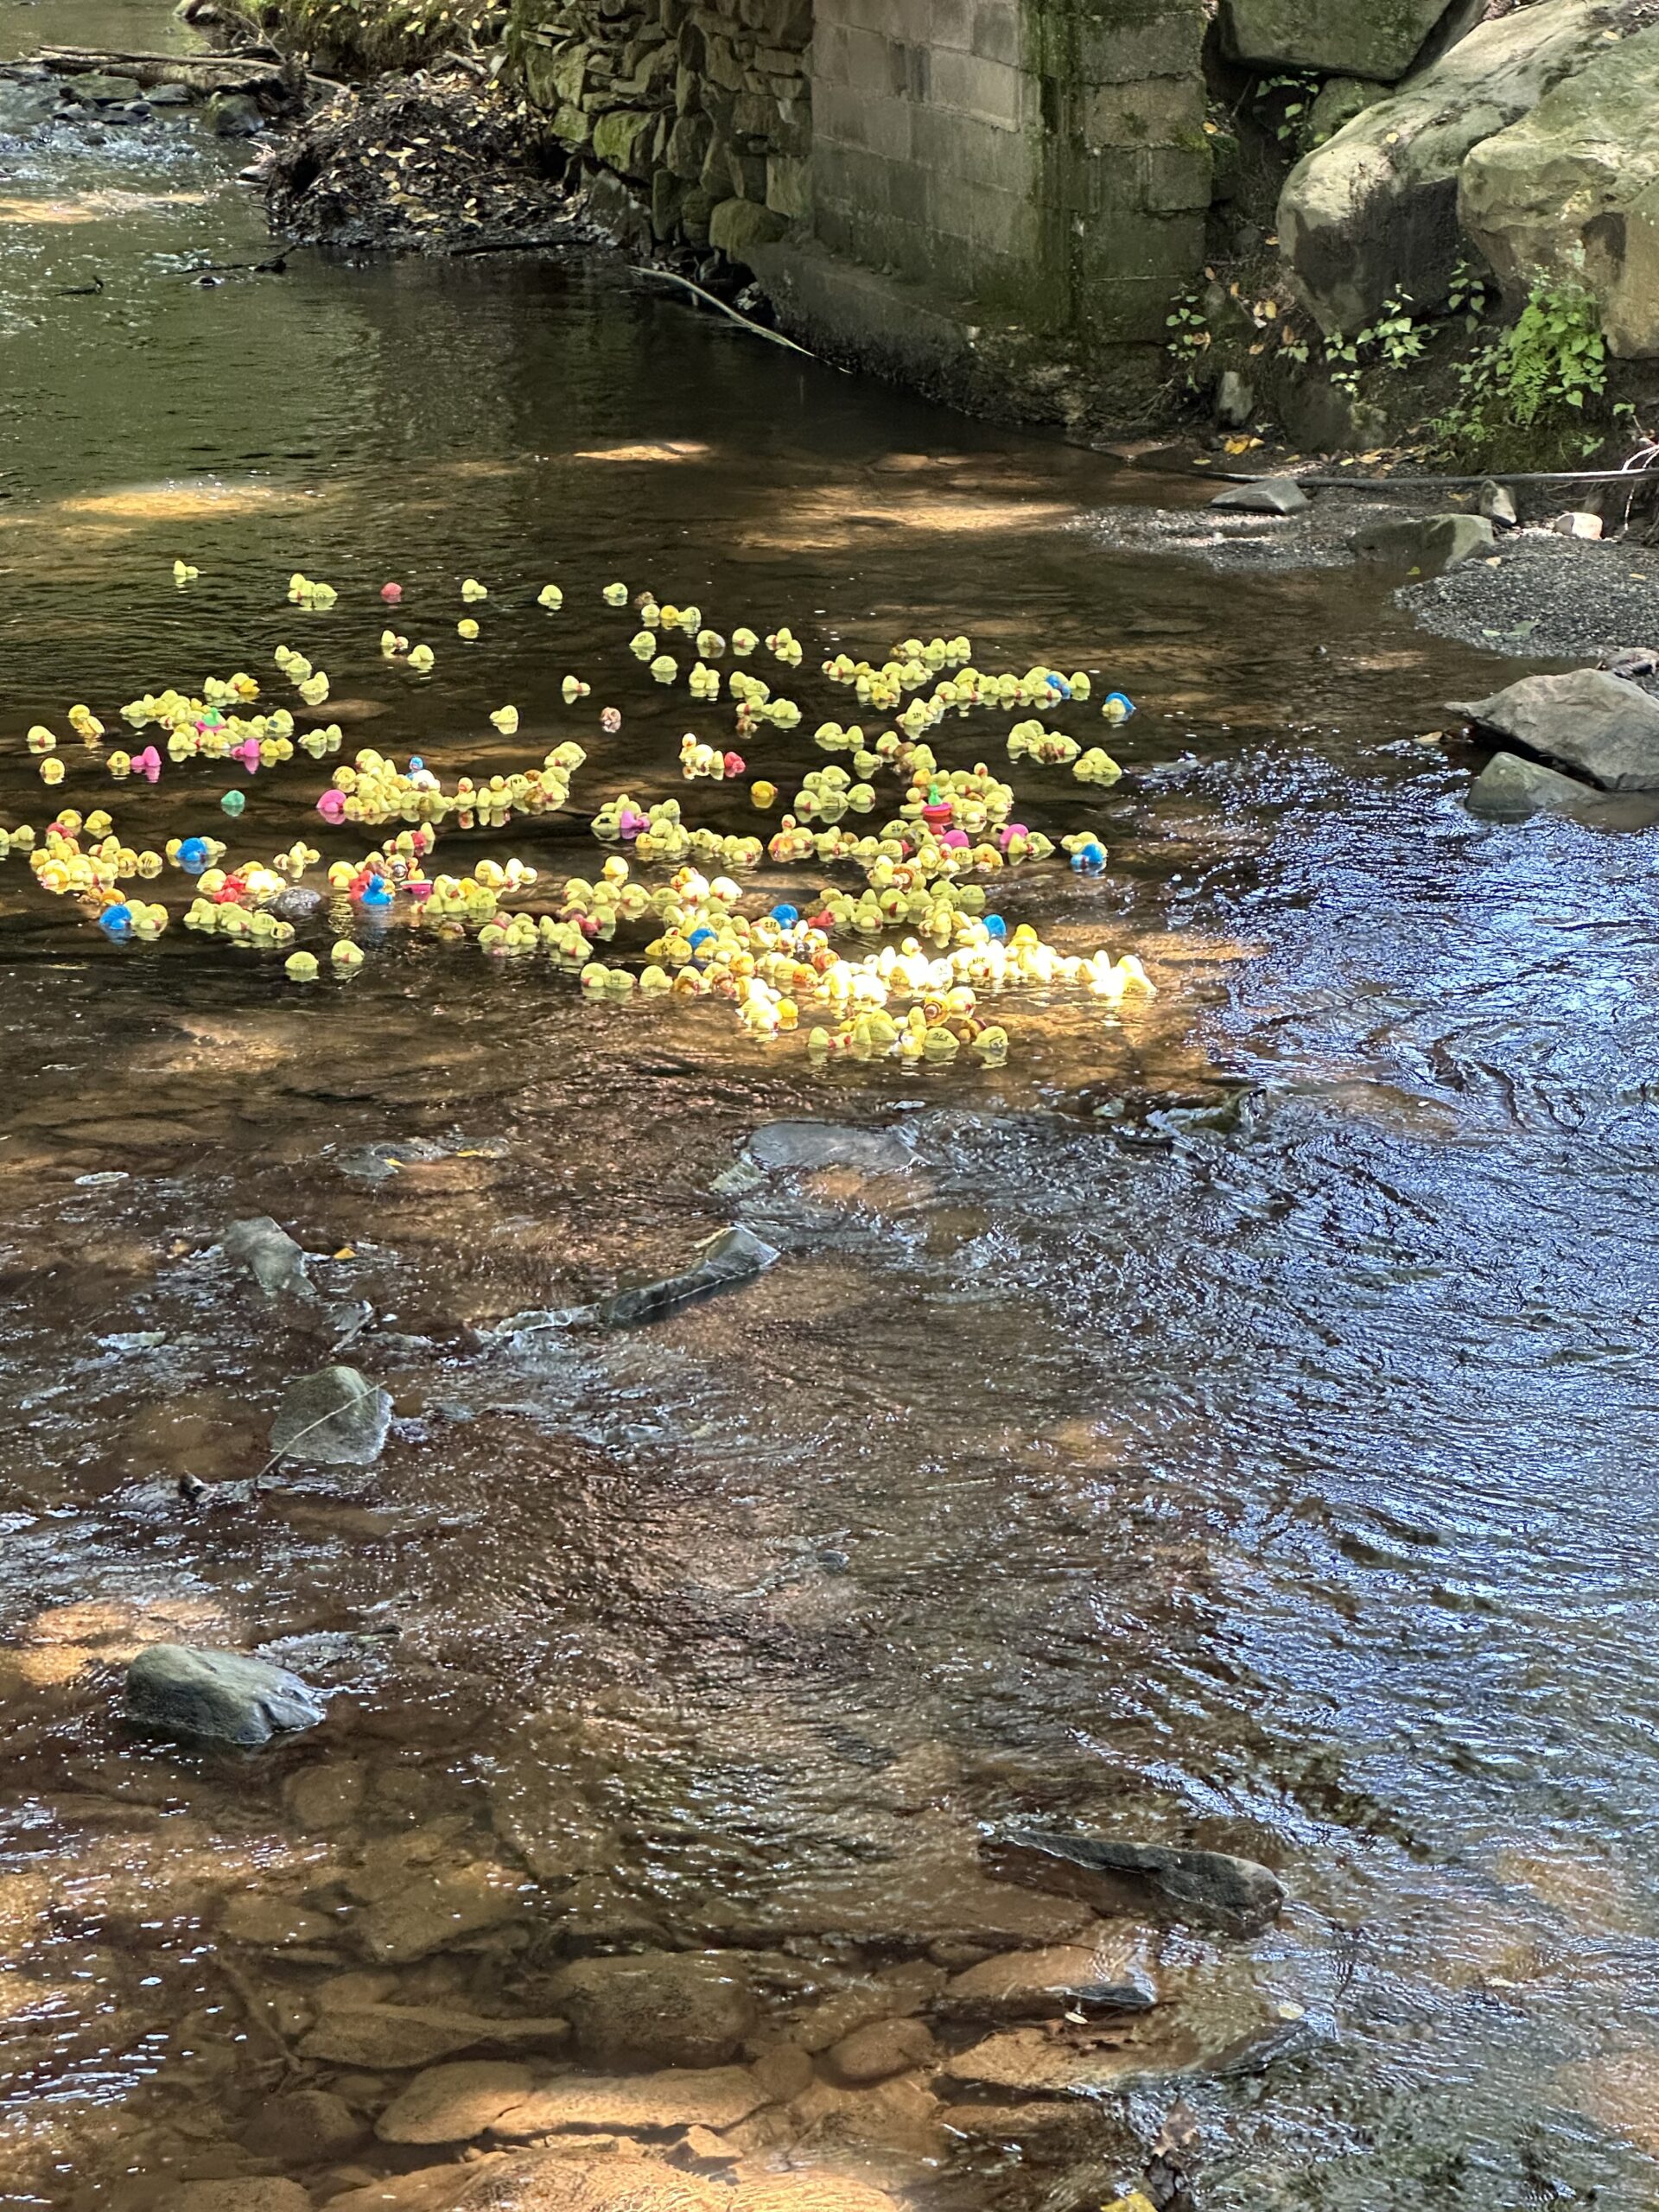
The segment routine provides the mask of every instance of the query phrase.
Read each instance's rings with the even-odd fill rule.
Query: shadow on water
[[[1189,2074],[1129,2100],[1148,2131],[1178,2088],[1198,2117],[1212,2207],[1643,2207],[1659,2160],[1653,1545],[1656,966],[1651,836],[1473,823],[1441,754],[1412,741],[1492,664],[1421,635],[1343,575],[1243,580],[1103,554],[1071,522],[1122,488],[1101,459],[974,425],[747,343],[592,264],[289,264],[202,289],[186,272],[265,245],[226,155],[187,121],[0,145],[0,662],[6,669],[0,820],[48,818],[22,729],[304,645],[382,748],[485,768],[578,735],[605,790],[667,796],[679,713],[625,658],[596,588],[613,574],[830,649],[966,629],[986,664],[1084,665],[1141,699],[1119,793],[1020,790],[1039,826],[1100,828],[1109,873],[1016,880],[1004,904],[1065,945],[1138,950],[1161,994],[1114,1027],[1061,991],[1014,1007],[1006,1071],[810,1071],[798,1049],[753,1046],[714,1004],[594,1011],[561,978],[393,931],[349,990],[298,995],[270,966],[184,936],[124,951],[0,868],[0,1224],[5,1954],[9,2202],[161,2212],[182,2179],[299,2172],[318,2203],[448,2156],[365,2139],[410,2062],[340,2027],[382,1999],[474,2021],[551,2012],[569,1955],[623,1947],[741,1953],[771,2035],[819,2050],[836,2024],[917,2010],[975,1957],[1063,1935],[1077,1914],[978,1875],[976,1825],[1013,1815],[1241,1849],[1281,1871],[1293,1905],[1250,1950],[1165,1938],[1156,1971],[1204,2050],[1299,2018],[1255,2067]],[[712,2156],[791,2156],[951,2204],[1098,2202],[1123,2165],[1116,2108],[946,2089],[809,2090]],[[113,1720],[121,1662],[158,1637],[269,1648],[334,1691],[325,1728],[251,1763],[145,1744]],[[394,1393],[393,1444],[371,1475],[293,1471],[256,1492],[275,1403],[365,1300],[376,1318],[349,1352]],[[666,1271],[734,1217],[783,1249],[762,1279],[645,1332],[484,1346],[497,1321]],[[801,1112],[904,1125],[915,1161],[897,1173],[829,1167],[713,1190],[759,1123]],[[118,791],[77,759],[65,794],[149,845],[211,820],[231,772],[194,766]],[[266,1303],[214,1250],[230,1220],[269,1211],[316,1255],[317,1306]],[[172,35],[150,6],[3,7],[0,41]],[[297,2082],[338,2092],[349,2125],[324,2157],[258,2133],[262,2101]],[[338,858],[295,776],[249,785],[248,851],[310,837]],[[424,685],[376,652],[385,575],[439,661]],[[558,696],[565,669],[601,671],[626,720],[609,750]],[[561,877],[595,852],[576,818],[499,840]],[[477,647],[454,637],[460,576],[494,587]],[[340,588],[327,616],[282,603],[296,566]],[[710,791],[697,816],[733,829],[756,817]],[[507,697],[524,713],[512,747],[484,718]],[[782,778],[802,754],[779,738],[753,765]],[[556,621],[531,603],[550,577],[569,587]]]

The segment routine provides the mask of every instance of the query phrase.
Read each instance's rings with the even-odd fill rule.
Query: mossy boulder
[[[1459,177],[1459,211],[1463,228],[1492,267],[1511,301],[1522,301],[1537,276],[1588,285],[1597,294],[1615,351],[1631,355],[1659,354],[1659,291],[1648,256],[1630,250],[1633,210],[1649,206],[1659,169],[1659,28],[1632,35],[1600,54],[1548,92],[1525,118],[1473,149]]]
[[[1394,95],[1369,108],[1299,163],[1287,181],[1278,209],[1281,249],[1294,288],[1325,331],[1353,332],[1375,319],[1388,296],[1400,290],[1422,308],[1443,302],[1453,272],[1468,249],[1459,223],[1459,175],[1472,149],[1529,116],[1556,86],[1614,50],[1608,45],[1643,22],[1633,0],[1539,0],[1539,3],[1479,28]]]
[[[1221,19],[1224,41],[1233,57],[1254,67],[1302,70],[1394,82],[1404,75],[1426,41],[1447,12],[1451,0],[1224,0]]]

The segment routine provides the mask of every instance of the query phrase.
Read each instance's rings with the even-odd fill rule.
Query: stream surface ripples
[[[740,1955],[780,2034],[876,1979],[893,1999],[987,1952],[1053,1938],[1059,1904],[977,1872],[980,1824],[1012,1819],[1240,1851],[1275,1868],[1291,1903],[1251,1945],[1166,1938],[1158,1972],[1199,2049],[1294,2018],[1258,2059],[1136,2086],[1126,2110],[1144,2139],[1179,2094],[1198,2120],[1205,2212],[1644,2212],[1659,2186],[1659,934],[1655,833],[1472,820],[1445,753],[1414,739],[1519,667],[1421,634],[1377,588],[1342,571],[1255,577],[1103,551],[1081,523],[1116,499],[1203,496],[784,355],[591,261],[506,256],[190,271],[270,257],[257,203],[195,118],[0,136],[0,823],[50,818],[23,730],[302,646],[327,664],[355,744],[487,769],[575,735],[594,750],[571,815],[490,836],[557,880],[596,865],[585,816],[624,787],[735,830],[760,817],[672,772],[682,708],[628,666],[599,589],[612,575],[804,640],[810,715],[823,652],[965,631],[982,665],[1086,667],[1140,701],[1115,791],[1014,778],[1034,823],[1099,830],[1108,872],[1010,876],[1002,905],[1065,949],[1138,952],[1160,989],[1112,1025],[1075,990],[1010,1000],[1006,1070],[809,1064],[798,1039],[758,1045],[713,1001],[594,1007],[564,976],[391,928],[351,985],[296,993],[275,962],[187,936],[118,948],[11,861],[0,868],[0,2203],[166,2212],[181,2180],[296,2173],[316,2203],[445,2156],[370,2141],[325,2161],[247,2151],[250,2114],[296,2072],[372,2113],[408,2074],[306,2053],[340,1994],[498,2018],[550,2012],[569,1956],[623,1948]],[[936,2205],[1073,2212],[1135,2174],[1115,2100],[1083,2101],[1083,2133],[993,2140],[913,2100],[819,2097],[789,2155]],[[263,1298],[216,1249],[227,1224],[270,1213],[301,1241],[329,1313],[367,1300],[375,1319],[347,1353],[393,1393],[392,1442],[372,1472],[293,1470],[255,1496],[277,1400],[329,1350],[321,1312]],[[264,1649],[329,1689],[328,1723],[254,1760],[144,1741],[117,1717],[122,1663],[160,1638]],[[501,1319],[668,1274],[734,1218],[781,1249],[763,1276],[644,1330],[489,1338]],[[0,50],[189,42],[155,0],[0,0]],[[904,1129],[911,1163],[725,1174],[765,1122],[799,1116]],[[221,827],[217,772],[111,785],[70,747],[69,804],[109,805],[136,842]],[[319,824],[309,764],[251,783],[236,850],[362,844]],[[439,661],[423,686],[376,651],[386,576]],[[492,583],[478,646],[454,637],[465,575]],[[340,588],[327,615],[283,603],[296,568]],[[751,763],[781,783],[811,746],[770,739]],[[626,711],[622,737],[599,749],[601,680]],[[604,661],[588,712],[557,688]],[[512,698],[524,728],[508,743],[484,715]]]

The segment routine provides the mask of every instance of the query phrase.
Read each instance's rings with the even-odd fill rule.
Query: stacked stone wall
[[[811,96],[807,55],[813,29],[810,0],[522,0],[512,43],[530,96],[547,113],[557,138],[621,183],[613,212],[627,212],[660,243],[712,244],[741,259],[746,248],[775,238],[811,217]]]

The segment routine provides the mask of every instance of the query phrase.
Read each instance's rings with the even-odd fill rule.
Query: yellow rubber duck
[[[476,640],[480,634],[480,625],[476,620],[470,618],[461,618],[456,625],[457,633],[464,641],[470,642]]]
[[[489,597],[487,588],[477,579],[469,577],[461,582],[461,594],[464,601],[472,602],[480,601]]]

